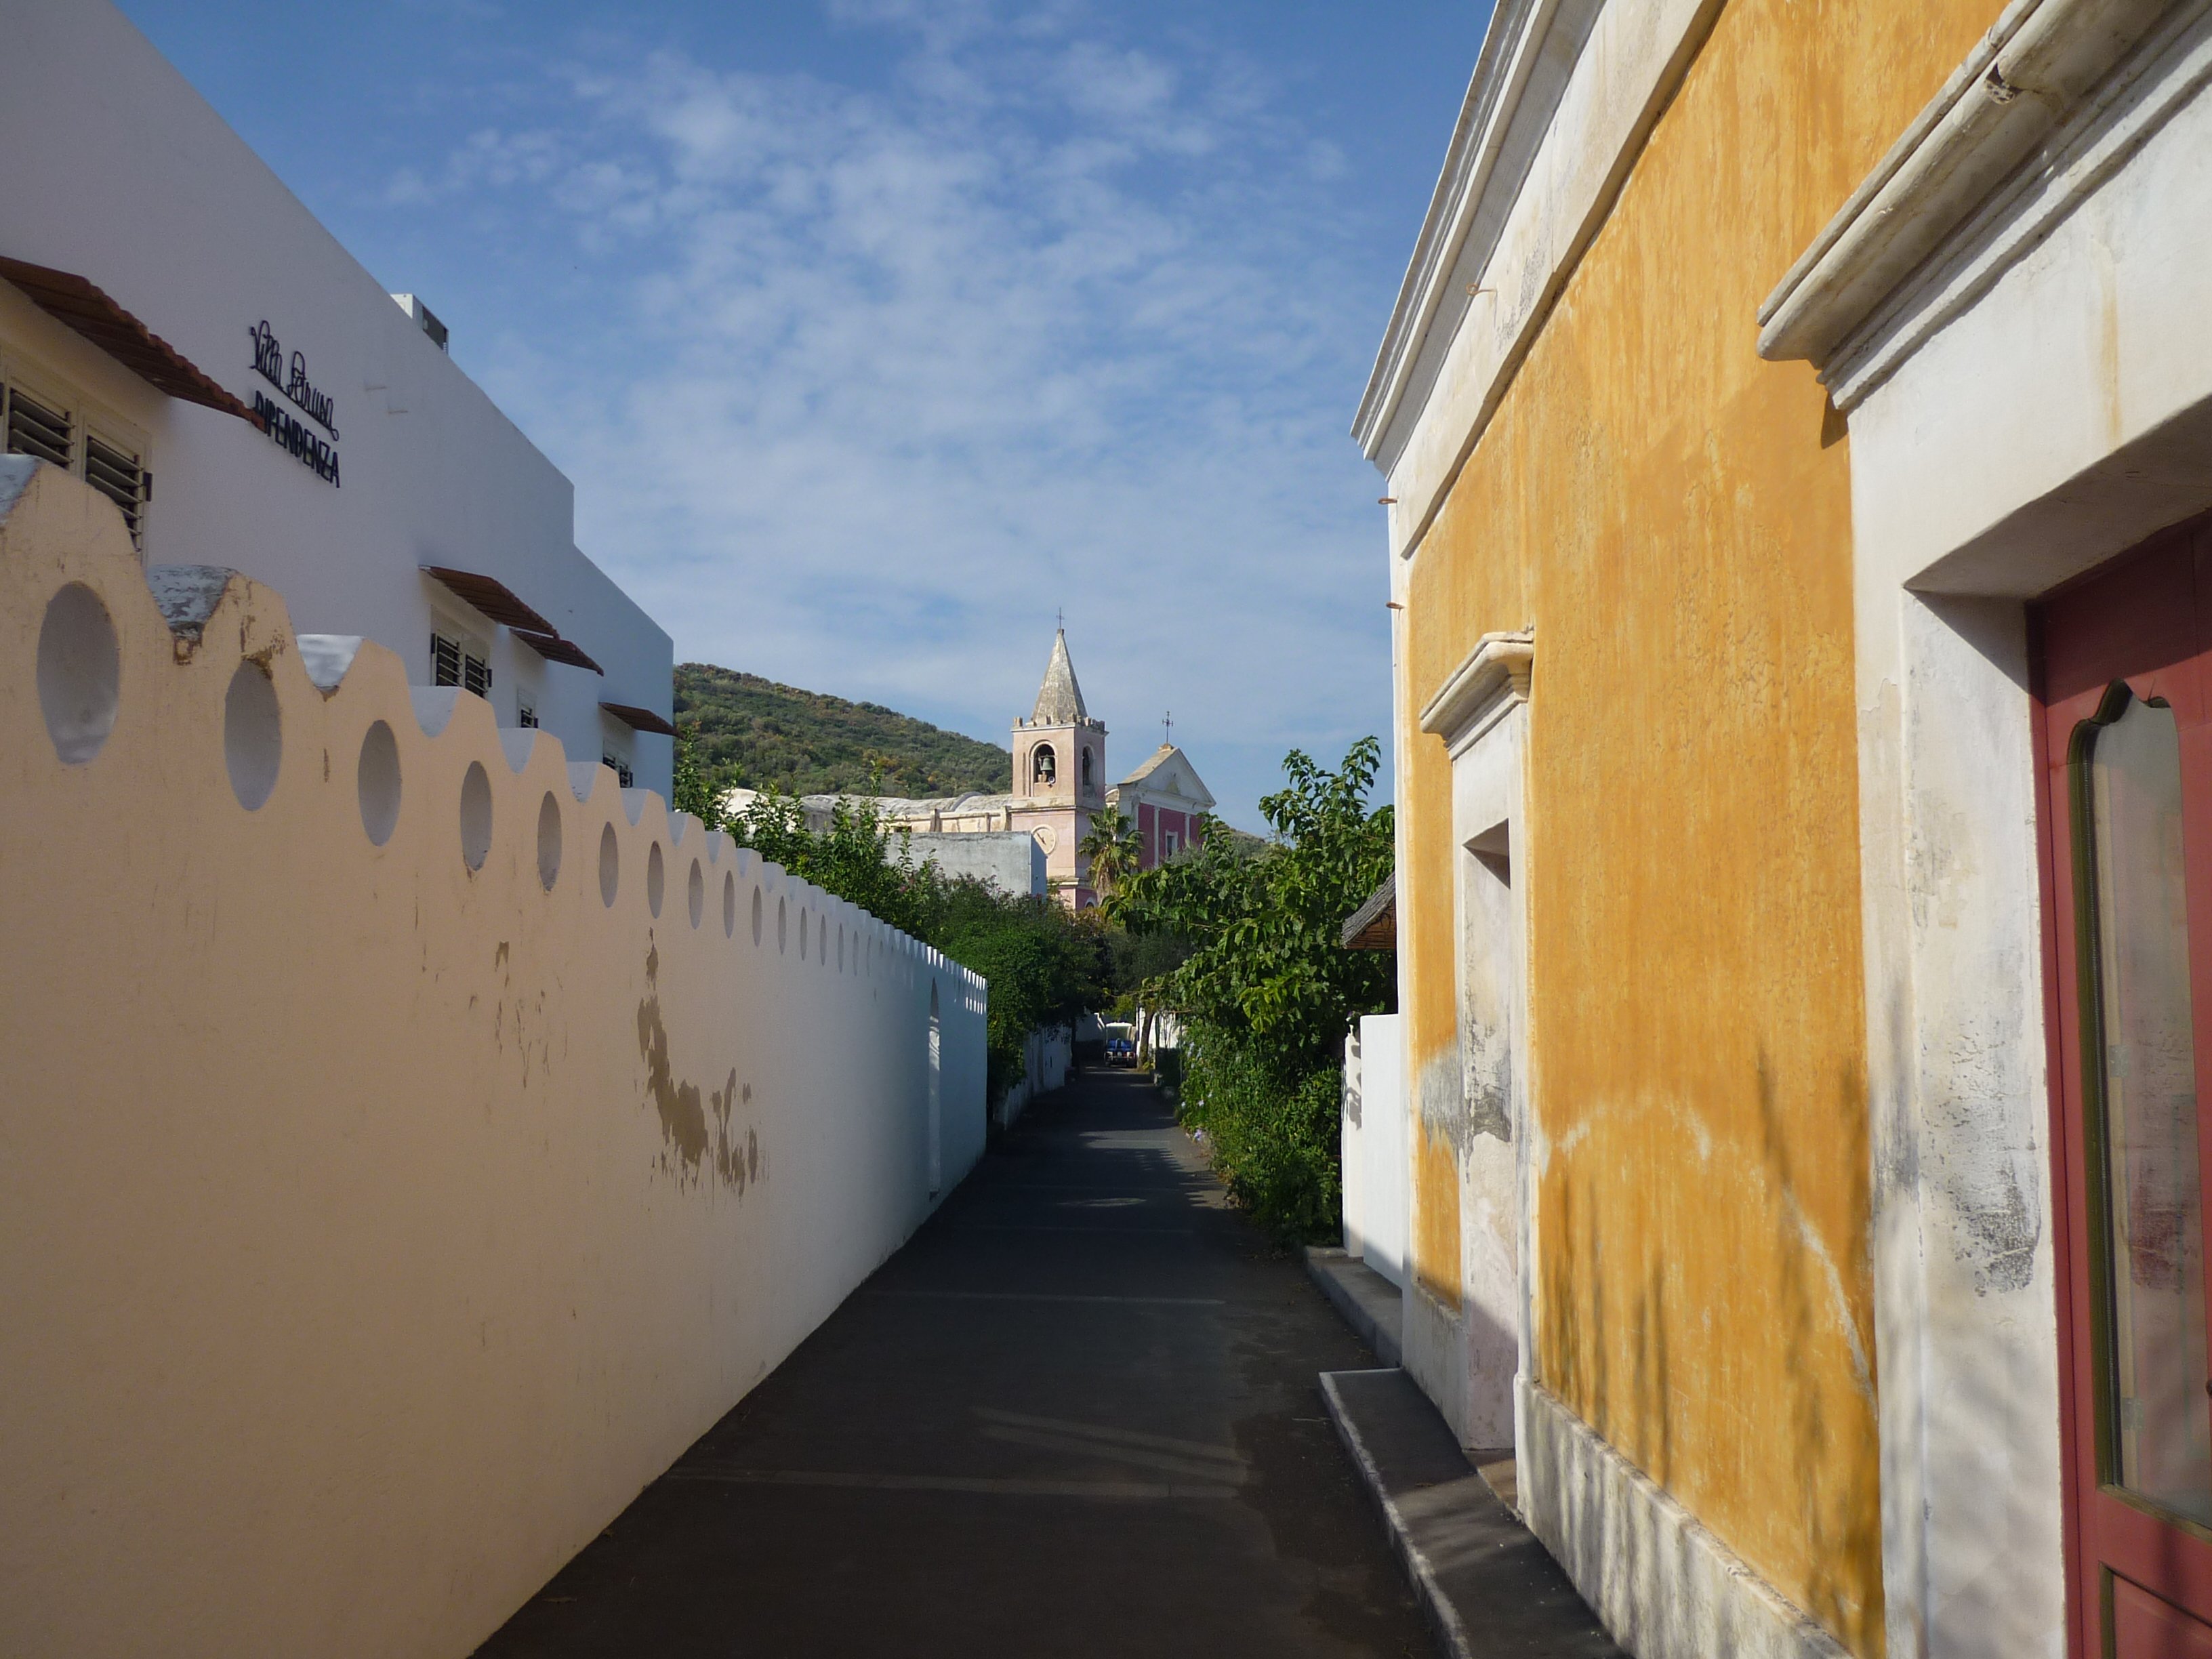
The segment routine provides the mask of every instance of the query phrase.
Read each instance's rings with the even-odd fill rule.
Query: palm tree
[[[1103,895],[1117,890],[1142,867],[1142,842],[1135,824],[1111,807],[1091,815],[1091,830],[1079,844],[1079,852],[1088,862],[1091,885]]]

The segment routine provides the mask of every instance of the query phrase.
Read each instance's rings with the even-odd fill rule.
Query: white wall
[[[1861,810],[1886,1601],[1890,1651],[1991,1659],[2066,1652],[2057,1243],[2063,1206],[2053,1183],[2031,658],[2026,601],[2212,502],[2212,337],[2200,276],[2212,212],[2212,105],[2201,94],[2212,66],[2212,23],[2200,11],[2093,96],[2007,200],[1963,220],[1918,275],[1840,346],[1827,378],[1849,419],[1851,446]]]
[[[1364,1015],[1346,1038],[1342,1119],[1343,1232],[1345,1249],[1402,1290],[1404,1286],[1408,1172],[1402,1022],[1400,1015]]]
[[[403,663],[372,643],[319,686],[277,593],[235,576],[166,623],[112,506],[51,467],[0,459],[0,1650],[11,1654],[465,1655],[786,1354],[908,1236],[978,1156],[984,1139],[984,988],[973,975],[568,756],[544,733],[497,731],[487,704],[464,693],[410,694]],[[75,646],[49,606],[70,590],[115,630],[104,696],[97,640]],[[373,842],[362,804],[376,805],[378,730],[388,730],[400,787],[387,840]],[[66,764],[51,733],[112,720],[92,758]],[[928,1100],[932,994],[941,1024],[939,1110]]]
[[[580,759],[620,747],[643,787],[668,788],[670,740],[632,732],[599,709],[602,699],[670,714],[672,647],[668,636],[574,546],[572,484],[394,302],[108,0],[0,0],[0,107],[7,111],[6,166],[0,167],[0,254],[83,276],[249,405],[256,391],[277,395],[254,370],[248,332],[264,319],[334,400],[342,483],[333,488],[236,416],[167,398],[0,282],[0,358],[76,386],[149,435],[155,486],[147,527],[149,562],[227,565],[283,590],[301,630],[367,635],[398,652],[415,682],[428,683],[428,637],[435,605],[473,615],[418,572],[427,563],[489,574],[503,581],[604,666],[605,677],[544,661],[497,629],[478,623],[494,647],[494,704],[511,724],[518,688],[533,691],[541,720]]]
[[[952,833],[916,832],[909,837],[909,849],[916,863],[933,860],[946,877],[981,878],[1012,896],[1042,896],[1048,890],[1046,854],[1034,836],[1025,830]]]
[[[1034,1098],[1063,1086],[1072,1066],[1072,1028],[1063,1026],[1032,1030],[1024,1042],[1024,1075],[1012,1085],[996,1109],[1000,1127],[1011,1127]]]

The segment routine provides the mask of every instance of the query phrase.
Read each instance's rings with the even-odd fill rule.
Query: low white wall
[[[947,878],[976,878],[1013,896],[1041,896],[1048,891],[1046,854],[1034,836],[1025,830],[954,833],[914,832],[907,847],[916,864],[933,860]]]
[[[1344,1248],[1396,1285],[1404,1288],[1408,1176],[1401,1016],[1364,1015],[1346,1041],[1341,1132]]]
[[[1024,1076],[1010,1087],[998,1110],[1000,1127],[1010,1127],[1033,1098],[1063,1086],[1072,1068],[1073,1039],[1071,1029],[1064,1026],[1033,1030],[1025,1041]]]
[[[543,732],[498,732],[478,698],[412,691],[395,655],[330,640],[295,640],[278,596],[242,579],[160,574],[174,614],[165,622],[111,505],[50,468],[6,457],[0,475],[0,1652],[29,1654],[466,1654],[895,1250],[979,1154],[984,1136],[984,988],[965,970],[568,756]]]

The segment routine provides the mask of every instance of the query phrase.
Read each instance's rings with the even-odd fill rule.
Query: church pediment
[[[1205,812],[1212,809],[1214,800],[1183,751],[1170,744],[1164,744],[1121,783],[1116,792],[1126,807],[1145,799],[1174,800],[1178,809]]]

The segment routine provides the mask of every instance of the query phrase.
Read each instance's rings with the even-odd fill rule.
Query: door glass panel
[[[2212,1401],[2208,1401],[2198,1133],[2183,847],[2180,750],[2172,709],[2131,698],[2118,720],[2095,731],[2087,761],[2102,1054],[2100,1062],[2116,1447],[2119,1484],[2171,1510],[2212,1524]]]

